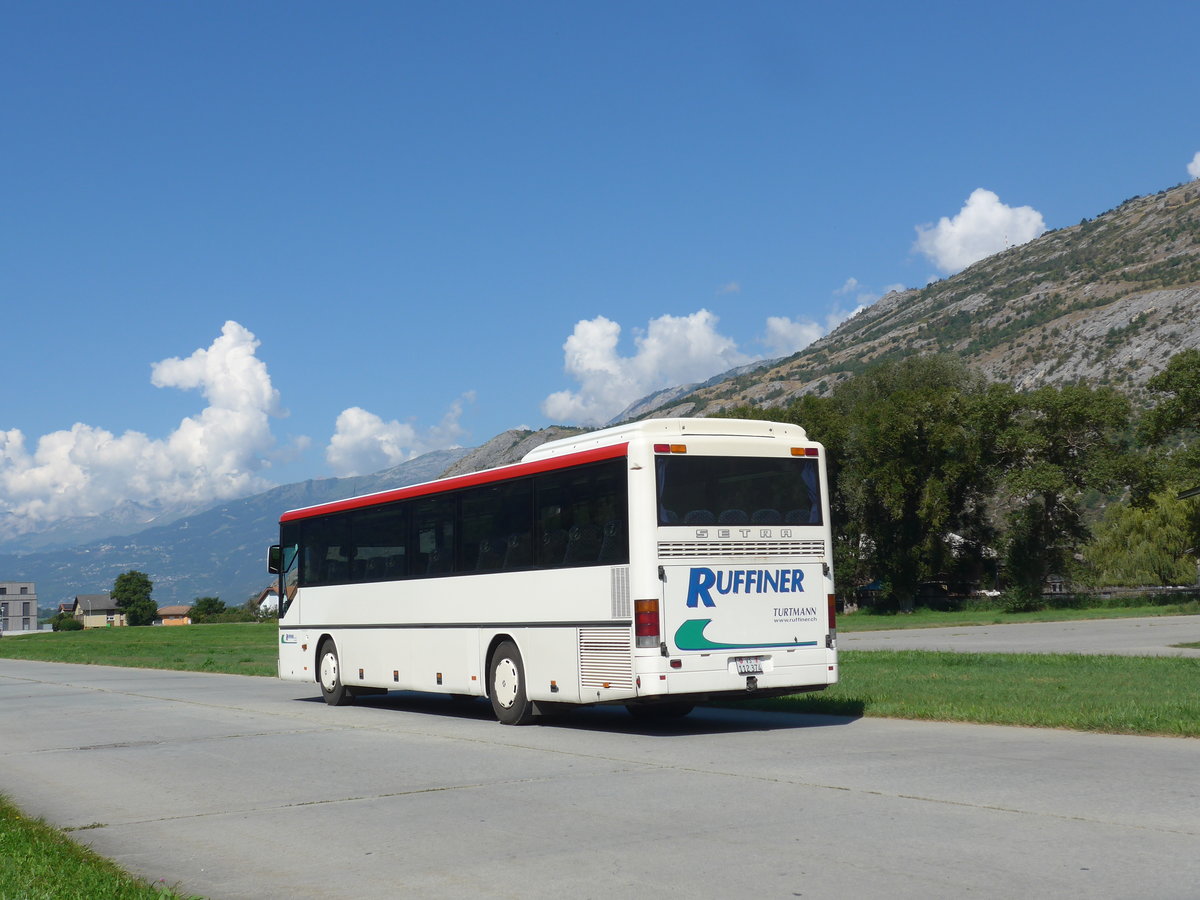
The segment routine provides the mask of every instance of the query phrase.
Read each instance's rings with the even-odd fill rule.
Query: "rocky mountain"
[[[103,514],[65,518],[46,523],[32,523],[26,518],[6,512],[0,513],[0,553],[23,553],[61,549],[113,536],[133,533],[149,527],[168,524],[183,517],[203,511],[208,504],[149,504],[132,501],[126,501]]]
[[[631,404],[605,424],[612,425],[645,417],[656,410],[673,404],[677,401],[694,393],[728,381],[742,375],[771,367],[781,362],[783,358],[764,360],[740,366],[714,376],[703,382],[697,382],[659,390]]]
[[[278,487],[247,498],[221,503],[195,514],[121,538],[108,538],[66,549],[0,556],[0,572],[5,580],[34,581],[42,609],[52,608],[78,594],[108,592],[118,574],[131,569],[147,572],[154,585],[153,597],[159,606],[190,603],[199,596],[218,596],[231,606],[240,605],[269,585],[271,579],[266,572],[266,547],[278,540],[278,519],[283,511],[347,497],[376,492],[434,479],[469,451],[459,449],[436,451],[370,476],[318,479]]]
[[[587,429],[554,426],[537,431],[521,430],[510,430],[502,433],[481,446],[467,453],[445,470],[443,477],[459,475],[518,462],[531,450],[544,443],[581,433]]]
[[[947,352],[957,354],[992,378],[1024,389],[1082,381],[1113,385],[1139,398],[1148,378],[1160,371],[1174,352],[1200,346],[1200,182],[1194,181],[1153,195],[1130,199],[1111,211],[984,259],[960,273],[917,290],[890,293],[796,355],[694,389],[683,396],[668,391],[663,402],[639,402],[637,416],[698,416],[741,405],[782,406],[802,393],[826,393],[833,385],[875,361],[920,353]]]

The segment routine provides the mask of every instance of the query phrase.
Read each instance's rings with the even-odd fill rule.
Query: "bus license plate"
[[[740,675],[754,675],[763,673],[762,665],[762,661],[760,657],[738,657],[733,660],[736,668],[736,672]]]

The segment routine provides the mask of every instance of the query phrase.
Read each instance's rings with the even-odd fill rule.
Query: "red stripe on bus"
[[[385,504],[395,501],[439,494],[460,489],[484,485],[621,457],[627,454],[628,442],[551,458],[506,466],[377,493],[350,498],[286,512],[280,518],[281,523]]]

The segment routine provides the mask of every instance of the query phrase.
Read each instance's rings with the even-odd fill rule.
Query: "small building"
[[[38,610],[36,590],[34,582],[23,582],[5,581],[0,583],[0,633],[10,632],[36,631],[38,627]]]
[[[277,615],[279,610],[279,598],[277,589],[273,584],[259,593],[252,601],[252,607],[257,614],[261,617]]]
[[[1060,575],[1054,574],[1050,574],[1043,580],[1042,591],[1043,595],[1064,595],[1070,592],[1070,585],[1067,579]]]
[[[108,627],[119,627],[127,625],[124,613],[118,609],[110,594],[100,594],[76,595],[72,609],[72,616],[81,622],[85,629]]]
[[[0,633],[26,632],[38,630],[38,608],[35,584],[31,582],[20,582],[0,581]]]
[[[189,625],[193,623],[190,617],[191,605],[177,605],[158,608],[154,624],[166,626]]]

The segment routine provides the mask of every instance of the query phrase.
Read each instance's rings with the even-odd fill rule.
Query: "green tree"
[[[191,616],[193,621],[197,622],[206,618],[219,615],[226,612],[226,604],[218,598],[214,597],[204,597],[195,599],[191,609]]]
[[[928,356],[883,363],[837,385],[828,400],[806,397],[789,407],[783,417],[804,427],[826,446],[834,494],[831,498],[835,528],[835,566],[843,583],[878,578],[885,584],[885,599],[898,607],[911,608],[922,580],[977,571],[992,533],[987,514],[987,499],[993,486],[992,445],[986,437],[998,428],[993,419],[1005,420],[1013,407],[1011,389],[990,385],[952,356]]]
[[[1190,349],[1181,352],[1172,357],[1163,371],[1148,380],[1147,387],[1151,392],[1162,395],[1143,420],[1140,432],[1144,439],[1152,443],[1160,443],[1172,435],[1184,429],[1200,429],[1200,349]]]
[[[1000,456],[1005,469],[1001,502],[1006,512],[1005,558],[1008,582],[1026,597],[1039,596],[1047,576],[1054,574],[1069,576],[1075,568],[1075,556],[1090,534],[1083,517],[1083,497],[1090,489],[1108,494],[1129,483],[1131,464],[1126,437],[1130,420],[1129,400],[1110,388],[1094,389],[1081,384],[1045,388],[1020,396],[1020,406],[999,436]]]
[[[1196,549],[1193,539],[1200,521],[1200,514],[1195,503],[1179,500],[1174,489],[1152,494],[1149,504],[1140,506],[1124,503],[1110,505],[1096,529],[1094,538],[1083,550],[1088,580],[1099,586],[1191,585],[1197,580]]]
[[[1200,350],[1192,349],[1178,353],[1170,359],[1164,371],[1151,378],[1146,384],[1154,396],[1154,405],[1143,418],[1139,430],[1139,437],[1152,446],[1147,450],[1146,469],[1159,480],[1158,485],[1164,489],[1170,484],[1187,489],[1200,486],[1200,441],[1196,440],[1200,427]],[[1200,515],[1190,517],[1189,541],[1192,548],[1200,547]],[[1197,501],[1191,500],[1193,511]]]
[[[118,609],[124,613],[128,625],[132,626],[153,625],[157,613],[157,606],[151,598],[152,582],[146,574],[134,569],[117,576],[111,595]]]

